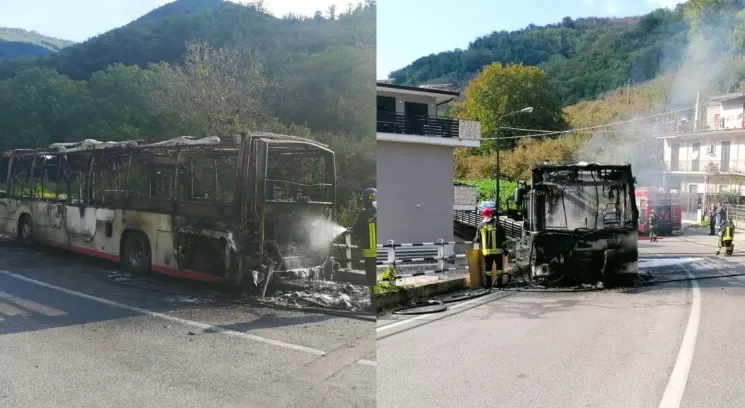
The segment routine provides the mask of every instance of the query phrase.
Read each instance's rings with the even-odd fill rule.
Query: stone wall
[[[467,186],[454,186],[454,205],[472,205],[475,207],[477,204],[477,191],[475,187]]]
[[[466,140],[475,140],[480,139],[481,135],[481,129],[480,122],[471,120],[459,120],[459,138]]]

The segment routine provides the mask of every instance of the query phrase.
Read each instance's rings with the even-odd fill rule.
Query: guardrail
[[[437,241],[418,243],[396,243],[391,239],[385,244],[380,244],[376,246],[378,250],[376,264],[378,269],[393,267],[397,273],[394,279],[427,275],[438,275],[440,280],[444,279],[447,272],[459,270],[468,268],[446,267],[447,264],[454,265],[457,259],[464,259],[466,254],[453,254],[445,255],[446,247],[453,245],[473,245],[473,241],[446,241],[441,239]],[[354,259],[352,251],[359,247],[352,244],[351,234],[345,233],[345,244],[338,243],[334,244],[334,248],[345,249],[344,259],[339,259],[346,264],[347,269],[353,269],[353,263],[365,264],[365,259]],[[434,247],[437,255],[433,256],[405,257],[401,259],[396,252],[403,249],[417,247]],[[408,268],[425,267],[433,265],[434,269],[421,271],[401,272],[400,267]]]
[[[482,219],[481,215],[475,210],[454,210],[454,221],[464,225],[467,225],[475,229],[481,221]],[[522,237],[522,223],[514,220],[505,216],[499,216],[499,224],[504,228],[506,236],[515,239]]]
[[[393,240],[389,240],[384,244],[377,244],[376,265],[378,269],[384,269],[392,266],[396,272],[395,280],[410,277],[429,275],[437,275],[440,280],[445,280],[447,272],[469,269],[466,265],[459,267],[447,267],[448,264],[455,265],[457,259],[464,259],[466,254],[453,254],[445,255],[447,247],[457,245],[473,245],[474,241],[447,241],[440,239],[435,241],[415,243],[397,243]],[[364,259],[354,259],[353,250],[359,247],[352,244],[352,236],[348,231],[344,236],[344,243],[334,243],[335,248],[344,250],[343,258],[336,258],[340,262],[345,263],[348,270],[354,269],[354,264],[364,265]],[[508,250],[514,250],[513,245],[515,241],[522,238],[522,223],[503,216],[498,220],[505,230],[508,240]],[[454,221],[473,226],[474,230],[482,218],[476,211],[457,210]],[[428,270],[402,271],[402,267],[406,269],[423,268],[433,268]]]

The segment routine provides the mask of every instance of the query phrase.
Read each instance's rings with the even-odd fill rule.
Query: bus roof
[[[2,154],[6,157],[13,155],[53,155],[63,153],[78,153],[105,150],[137,150],[141,151],[174,148],[183,146],[198,147],[238,147],[241,135],[234,135],[226,137],[210,136],[199,138],[188,136],[181,136],[176,138],[155,142],[149,142],[141,140],[117,141],[100,141],[92,139],[88,139],[78,142],[53,143],[47,148],[24,149],[15,149],[6,151]],[[318,149],[329,151],[329,146],[310,139],[294,136],[264,132],[250,132],[242,134],[248,138],[261,139],[267,143],[286,144],[297,146],[312,146]]]

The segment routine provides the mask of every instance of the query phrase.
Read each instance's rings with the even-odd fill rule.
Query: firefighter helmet
[[[367,203],[376,201],[376,196],[377,190],[374,188],[368,188],[363,191],[362,196],[364,202]]]
[[[492,217],[494,212],[493,209],[489,208],[483,208],[481,213],[482,217],[486,218],[490,218]]]

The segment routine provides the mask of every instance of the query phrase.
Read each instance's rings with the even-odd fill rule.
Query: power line
[[[524,131],[540,132],[545,133],[552,133],[553,131],[542,130],[538,129],[533,129],[517,128],[504,126],[500,126],[499,129],[517,130]]]
[[[499,137],[500,140],[516,139],[536,137],[540,137],[551,136],[547,134],[543,133],[541,134],[535,134],[523,135],[513,136]],[[617,130],[599,130],[594,133],[620,133],[624,131]],[[482,138],[479,140],[496,140],[498,137],[490,137],[488,138]]]
[[[513,138],[546,136],[564,134],[574,133],[583,131],[596,129],[641,121],[658,117],[691,110],[695,109],[695,107],[690,107],[688,108],[680,109],[644,117],[615,122],[606,124],[587,127],[583,128],[573,129],[565,131],[556,131],[544,133],[534,133],[510,137]],[[544,130],[539,132],[545,132]]]

